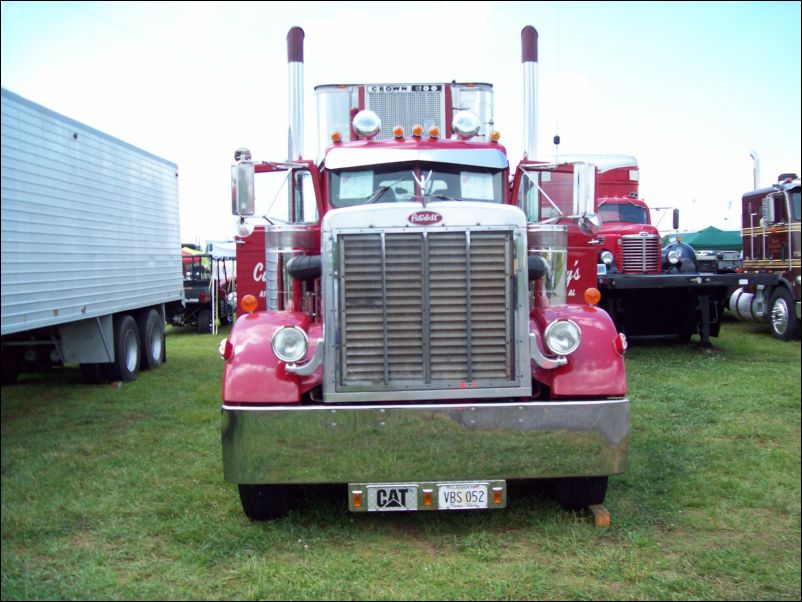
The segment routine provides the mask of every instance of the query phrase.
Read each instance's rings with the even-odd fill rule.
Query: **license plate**
[[[505,480],[490,480],[486,481],[430,481],[383,483],[348,483],[349,509],[355,512],[429,511],[447,510],[496,509],[504,508],[507,504],[506,485]]]
[[[458,484],[444,484],[438,485],[438,507],[442,510],[469,509],[484,509],[488,508],[488,487],[486,483],[462,483]]]

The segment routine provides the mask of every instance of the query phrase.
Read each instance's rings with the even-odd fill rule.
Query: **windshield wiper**
[[[394,186],[405,179],[401,178],[389,184],[380,187],[368,196],[365,199],[365,204],[371,204],[377,202],[381,198],[383,194],[389,190]]]
[[[442,194],[431,194],[429,195],[425,195],[430,198],[444,200],[454,201],[458,201],[460,202],[465,200],[461,198],[456,198],[448,195]]]

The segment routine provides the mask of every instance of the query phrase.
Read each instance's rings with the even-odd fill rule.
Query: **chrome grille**
[[[339,315],[341,327],[338,385],[392,389],[424,386],[495,385],[514,380],[513,291],[513,248],[511,232],[486,232],[455,231],[434,233],[430,232],[341,235],[338,240],[339,272]]]
[[[655,235],[640,236],[642,235],[629,235],[621,237],[623,260],[623,273],[660,273],[661,253],[660,238]]]

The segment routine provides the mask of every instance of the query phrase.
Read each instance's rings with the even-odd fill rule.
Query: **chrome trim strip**
[[[310,361],[305,364],[291,363],[287,363],[285,366],[286,371],[295,374],[302,376],[308,376],[314,373],[323,363],[325,351],[324,339],[317,339],[317,346],[314,354]]]
[[[399,482],[561,477],[621,474],[626,469],[630,426],[630,404],[628,399],[592,401],[576,401],[420,404],[373,404],[366,406],[273,406],[247,407],[223,406],[221,423],[225,480],[236,483],[316,483]]]
[[[529,333],[530,349],[530,358],[540,367],[544,369],[553,369],[567,364],[567,356],[558,356],[555,358],[550,358],[543,354],[539,347],[535,333]]]

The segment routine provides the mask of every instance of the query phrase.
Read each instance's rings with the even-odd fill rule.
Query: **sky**
[[[712,226],[738,230],[740,196],[753,188],[753,151],[759,156],[760,187],[774,183],[779,173],[800,171],[800,2],[234,2],[1,2],[2,88],[178,164],[182,242],[231,239],[235,230],[230,201],[230,171],[234,150],[245,145],[259,161],[287,159],[287,32],[293,25],[304,28],[305,151],[309,159],[317,156],[317,130],[313,87],[322,84],[474,81],[494,84],[496,125],[513,167],[522,156],[522,80],[520,31],[529,24],[539,31],[539,155],[553,158],[555,133],[560,135],[559,154],[622,154],[635,156],[640,166],[640,195],[652,207],[679,207],[682,231]],[[665,217],[659,229],[670,229],[668,211]]]

